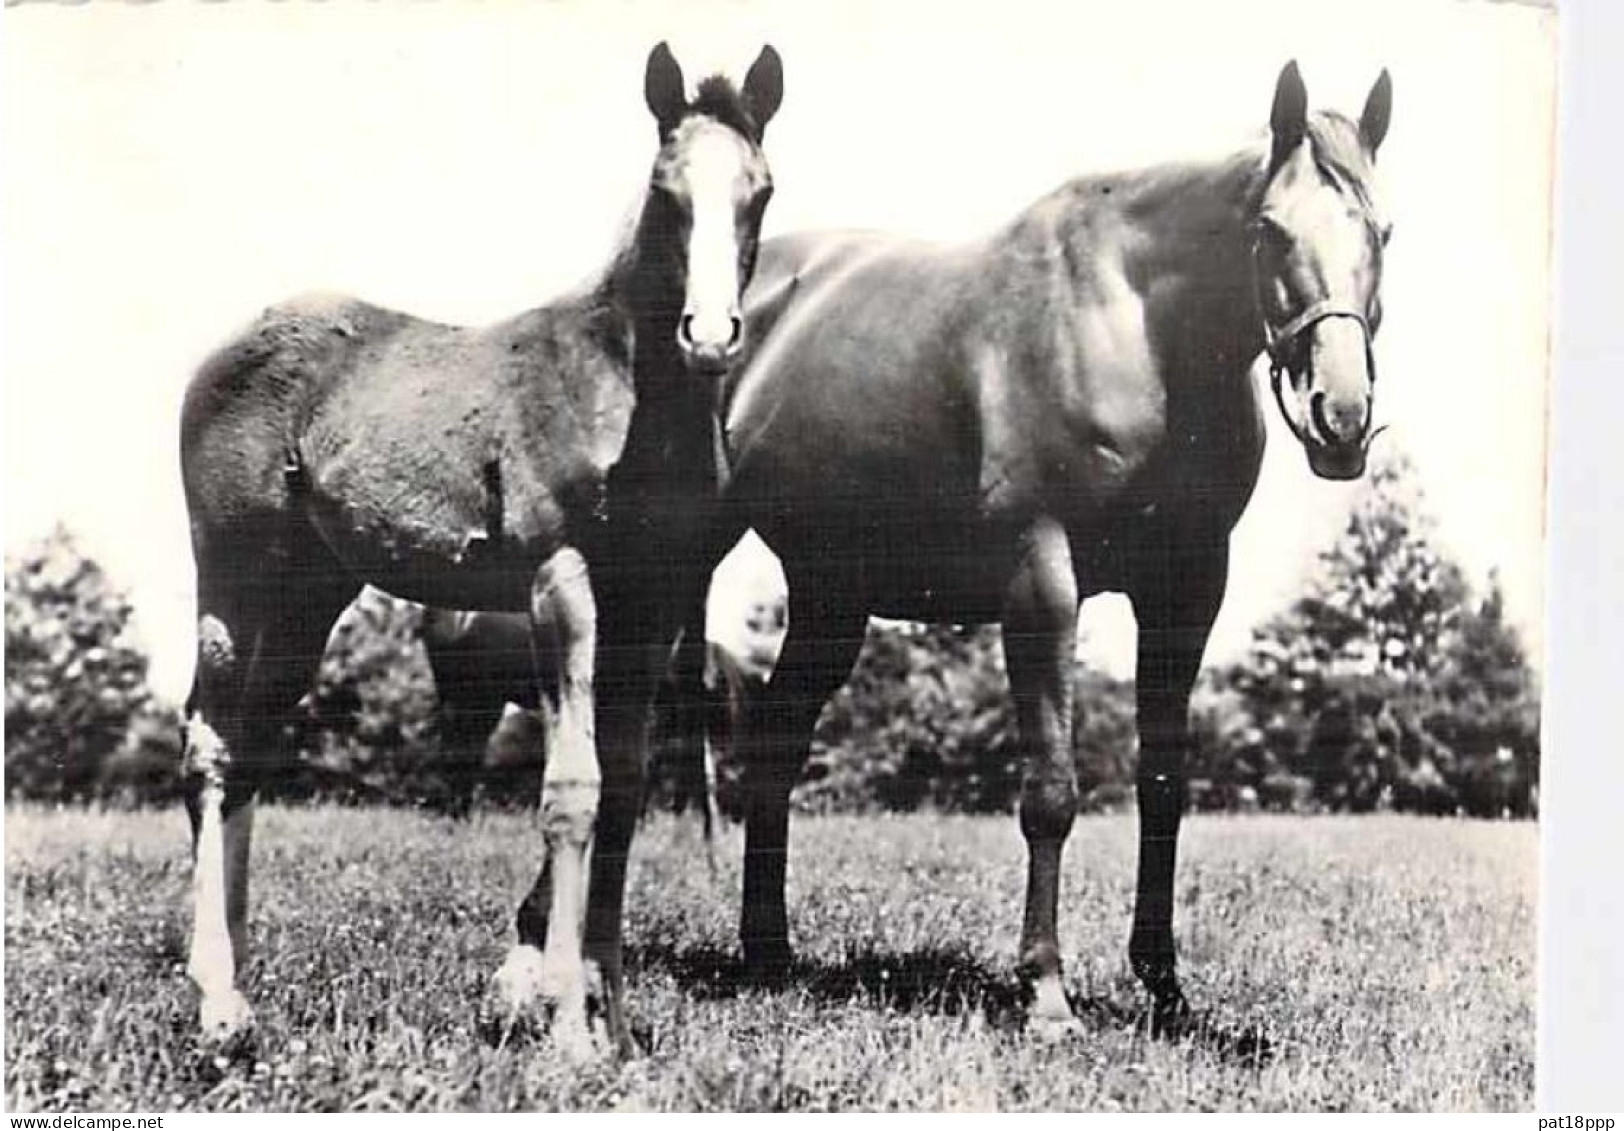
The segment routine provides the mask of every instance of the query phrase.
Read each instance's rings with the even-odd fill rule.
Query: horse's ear
[[[1362,139],[1370,154],[1374,156],[1386,135],[1390,124],[1392,100],[1392,83],[1389,72],[1384,68],[1370,91],[1360,119],[1359,128]]]
[[[663,135],[673,129],[681,120],[688,107],[683,73],[666,42],[661,42],[651,51],[647,63],[645,78],[645,100]]]
[[[1294,60],[1287,63],[1278,77],[1270,121],[1273,140],[1271,164],[1278,164],[1300,144],[1306,131],[1307,100],[1306,90],[1297,64]]]
[[[770,45],[765,45],[744,79],[742,92],[757,126],[758,132],[764,132],[766,126],[779,109],[783,94],[783,77],[782,62],[778,52]]]

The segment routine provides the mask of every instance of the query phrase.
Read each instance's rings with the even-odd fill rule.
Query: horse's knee
[[[585,557],[574,547],[565,546],[553,554],[538,567],[531,585],[530,611],[533,632],[558,637],[555,643],[567,650],[571,644],[583,644],[591,641],[596,627],[596,608],[591,585],[591,574]],[[567,661],[567,657],[560,656],[559,661]]]
[[[563,782],[544,782],[540,810],[540,823],[544,836],[550,845],[580,848],[590,844],[596,831],[600,809],[601,787],[597,781],[572,780]]]
[[[236,661],[236,647],[232,634],[224,621],[214,614],[205,613],[198,618],[198,681],[206,687],[232,671]]]
[[[594,852],[625,852],[633,838],[637,821],[641,813],[644,788],[641,775],[623,776],[606,772],[602,782],[594,826]]]
[[[201,819],[202,808],[210,797],[219,805],[227,800],[229,786],[237,784],[233,778],[233,750],[210,720],[195,709],[184,722],[180,772],[183,793],[195,830]]]
[[[182,734],[181,775],[190,792],[200,788],[205,781],[222,782],[232,754],[231,747],[221,730],[236,678],[237,648],[232,632],[220,617],[206,613],[198,618],[197,664],[193,692],[188,701]]]
[[[1079,793],[1075,773],[1069,763],[1048,773],[1030,775],[1024,784],[1020,801],[1019,821],[1022,832],[1028,841],[1065,839],[1071,831],[1079,805]]]
[[[1142,822],[1155,826],[1177,825],[1187,808],[1187,790],[1185,776],[1181,770],[1148,768],[1142,766],[1136,778],[1136,792]]]

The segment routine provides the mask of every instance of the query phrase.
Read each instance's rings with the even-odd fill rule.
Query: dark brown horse
[[[822,705],[848,673],[871,613],[926,621],[999,621],[1027,764],[1019,813],[1030,856],[1020,960],[1035,986],[1032,1020],[1039,1029],[1070,1026],[1056,923],[1061,856],[1076,810],[1070,675],[1079,599],[1109,589],[1129,595],[1138,620],[1140,858],[1130,957],[1163,1029],[1189,1015],[1176,978],[1171,921],[1175,850],[1183,804],[1188,699],[1227,580],[1229,535],[1255,488],[1266,432],[1252,362],[1266,352],[1279,405],[1316,474],[1337,480],[1361,475],[1372,432],[1373,336],[1381,320],[1379,288],[1387,226],[1374,191],[1374,159],[1390,119],[1390,83],[1384,71],[1357,122],[1334,113],[1310,113],[1295,64],[1279,75],[1268,140],[1213,163],[1185,163],[1073,180],[986,239],[949,248],[860,234],[799,235],[768,242],[747,300],[748,350],[725,384],[728,525],[716,546],[752,525],[782,559],[790,590],[789,634],[773,678],[749,707],[740,749],[747,773],[747,837],[742,933],[747,962],[763,969],[790,958],[784,895],[788,801]]]
[[[529,618],[520,614],[426,608],[421,619],[420,638],[436,687],[440,744],[452,781],[453,804],[464,805],[478,788],[493,789],[499,795],[535,797],[529,782],[539,783],[542,750],[531,745],[500,758],[491,748],[492,734],[513,707],[532,713],[539,712],[539,682]],[[698,808],[708,849],[712,844],[716,823],[715,768],[719,750],[729,744],[738,708],[749,689],[769,676],[785,624],[785,595],[777,591],[756,594],[724,624],[718,624],[713,612],[709,626],[720,637],[706,640],[703,678],[706,703],[688,703],[676,695],[669,681],[662,681],[659,698],[666,748],[673,756],[664,771],[679,809]]]
[[[716,489],[716,381],[743,345],[740,296],[754,268],[760,224],[772,188],[760,136],[781,101],[781,64],[766,47],[740,89],[713,77],[689,100],[680,68],[663,43],[648,56],[644,95],[658,125],[659,148],[635,230],[597,282],[555,302],[478,331],[438,325],[348,298],[305,298],[274,307],[204,364],[185,396],[181,430],[182,465],[198,579],[198,665],[189,704],[185,766],[195,851],[194,918],[189,970],[201,990],[201,1026],[214,1038],[241,1032],[251,1015],[235,980],[245,952],[249,847],[254,786],[279,764],[278,719],[306,691],[331,624],[365,582],[426,604],[527,612],[544,672],[539,688],[550,754],[541,791],[545,865],[519,919],[519,939],[493,982],[500,1005],[514,1011],[551,998],[554,1033],[574,1049],[587,1041],[585,951],[603,975],[610,1032],[624,1047],[629,1041],[621,1008],[620,886],[641,784],[645,706],[685,613],[677,598],[704,582],[692,540]],[[592,886],[615,894],[585,913],[586,850],[595,837]]]

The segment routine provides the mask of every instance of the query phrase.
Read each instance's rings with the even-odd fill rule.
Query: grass
[[[183,815],[9,810],[5,830],[5,1088],[9,1108],[72,1111],[506,1109],[934,1110],[939,1109],[1530,1109],[1534,1096],[1536,826],[1406,818],[1193,817],[1185,824],[1176,922],[1187,993],[1220,1030],[1263,1029],[1273,1049],[1266,1062],[1229,1055],[1221,1042],[1153,1040],[1143,1029],[1143,999],[1125,964],[1135,838],[1132,818],[1083,818],[1068,845],[1061,925],[1069,988],[1083,1025],[1078,1038],[1047,1044],[1020,1034],[1015,969],[1025,850],[1012,818],[798,818],[792,826],[790,914],[801,963],[786,989],[742,987],[735,943],[741,835],[728,833],[714,880],[689,825],[657,817],[639,835],[629,903],[630,1004],[649,1051],[636,1061],[570,1070],[539,1035],[496,1040],[476,1022],[485,983],[508,945],[512,910],[531,878],[539,835],[526,817],[485,815],[463,822],[378,810],[266,809],[256,827],[252,961],[244,984],[260,1019],[253,1046],[231,1059],[199,1051],[190,1037],[196,998],[183,973],[188,863]]]

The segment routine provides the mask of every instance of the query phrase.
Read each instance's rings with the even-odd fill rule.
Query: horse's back
[[[589,507],[622,442],[632,400],[622,358],[600,330],[601,312],[592,295],[576,295],[482,329],[446,325],[343,296],[311,294],[273,306],[205,362],[191,383],[181,417],[182,463],[197,550],[209,545],[263,555],[268,540],[317,538],[344,566],[404,596],[443,602],[447,588],[500,608],[522,603],[519,583],[563,538],[572,513]],[[488,573],[488,583],[467,585],[468,570]]]
[[[309,294],[270,307],[208,357],[190,380],[183,402],[180,427],[182,474],[196,539],[213,526],[248,523],[285,510],[288,499],[284,473],[314,389],[351,359],[365,341],[400,316],[344,295]]]

